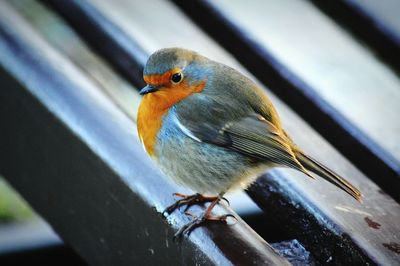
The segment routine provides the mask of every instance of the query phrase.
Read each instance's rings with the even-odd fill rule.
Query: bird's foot
[[[192,231],[193,230],[197,227],[208,221],[213,221],[222,222],[226,223],[228,218],[230,217],[236,219],[233,214],[227,214],[219,216],[213,216],[211,213],[212,209],[218,204],[221,199],[225,199],[221,196],[216,196],[218,197],[213,197],[215,198],[207,208],[201,215],[197,217],[191,214],[192,213],[185,212],[186,215],[193,217],[193,220],[181,227],[174,236],[175,239],[179,238],[185,234],[189,235]]]
[[[185,213],[193,217],[193,220],[183,226],[175,233],[174,238],[175,239],[179,238],[186,234],[189,235],[196,228],[209,221],[216,222],[220,222],[227,223],[228,218],[232,218],[236,220],[235,216],[231,214],[227,214],[219,216],[212,216],[206,213],[208,212],[206,210],[203,214],[198,217],[195,216],[189,213]]]
[[[198,193],[191,195],[187,195],[179,193],[175,193],[172,195],[179,197],[181,197],[181,199],[176,201],[175,203],[166,208],[163,212],[163,214],[167,213],[168,215],[170,214],[178,208],[179,208],[186,205],[185,212],[189,209],[192,205],[205,203],[208,202],[213,202],[217,200],[223,199],[224,200],[229,204],[229,202],[226,198],[218,196],[204,196]]]

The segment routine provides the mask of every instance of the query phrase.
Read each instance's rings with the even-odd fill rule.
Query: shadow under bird
[[[138,133],[146,151],[166,175],[179,184],[189,188],[198,193],[191,195],[175,194],[182,198],[165,210],[170,213],[180,206],[208,202],[212,202],[203,213],[184,226],[177,232],[177,236],[188,233],[195,227],[207,220],[225,221],[229,215],[213,216],[211,212],[213,208],[223,197],[226,192],[234,189],[245,188],[253,182],[259,174],[273,167],[288,167],[298,170],[311,177],[309,170],[340,188],[359,201],[361,201],[361,192],[349,182],[319,162],[304,153],[291,139],[282,127],[278,114],[269,98],[255,83],[234,69],[209,59],[195,52],[179,48],[168,48],[157,51],[151,55],[146,64],[143,75],[147,86],[140,91],[143,96],[138,113]]]

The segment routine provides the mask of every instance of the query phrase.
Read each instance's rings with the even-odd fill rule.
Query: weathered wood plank
[[[141,98],[138,92],[131,83],[140,84],[144,83],[140,75],[140,83],[135,75],[136,71],[127,63],[127,69],[131,69],[131,75],[135,76],[135,81],[130,83],[125,79],[115,73],[115,72],[107,63],[104,59],[93,53],[90,49],[77,35],[74,31],[65,24],[61,19],[51,12],[44,6],[36,1],[26,0],[17,0],[10,3],[48,43],[67,57],[79,68],[96,82],[97,86],[105,92],[125,113],[136,122],[137,109]],[[145,57],[145,52],[135,46],[135,56],[138,61],[142,61],[135,69],[139,70],[145,61],[140,58]],[[118,37],[118,31],[111,31],[114,33],[112,40],[119,39],[126,39],[126,37]],[[71,10],[71,14],[76,15],[80,11]],[[97,14],[93,10],[87,14]],[[88,26],[81,28],[81,30],[86,30]],[[101,23],[108,25],[106,20]],[[97,40],[102,38],[96,35]],[[124,45],[131,47],[128,43]],[[120,50],[124,50],[121,46]]]
[[[362,13],[373,21],[374,26],[389,36],[396,43],[399,48],[400,45],[400,18],[399,14],[400,6],[400,2],[396,0],[382,0],[378,2],[371,0],[344,0],[347,4]]]
[[[248,6],[246,2],[237,2],[231,4],[226,1],[181,1],[174,1],[184,10],[205,30],[224,46],[260,80],[267,85],[282,99],[286,102],[331,143],[395,199],[400,200],[398,189],[400,185],[400,159],[398,134],[400,123],[396,113],[399,113],[400,83],[398,76],[387,67],[374,59],[373,55],[358,44],[314,8],[311,4],[304,1],[260,1]],[[208,19],[204,20],[200,14],[208,14]]]
[[[399,14],[400,6],[400,2],[396,0],[384,0],[380,1],[370,0],[346,0],[330,1],[312,0],[312,2],[339,24],[356,36],[360,39],[362,43],[367,45],[383,60],[394,68],[399,72],[400,70],[400,59],[398,55],[400,54],[400,18]]]
[[[395,222],[400,218],[400,206],[388,196],[381,193],[380,189],[346,160],[302,120],[272,94],[268,92],[277,106],[282,116],[285,125],[297,143],[325,163],[345,176],[359,187],[365,194],[364,204],[359,204],[322,180],[312,181],[295,172],[283,170],[276,171],[268,178],[261,179],[249,192],[266,211],[267,215],[277,219],[286,228],[290,228],[314,255],[318,255],[318,260],[322,263],[328,260],[333,264],[348,263],[373,263],[390,264],[397,263],[399,259],[397,254],[385,247],[384,243],[398,242],[399,225]],[[110,3],[106,1],[91,1],[103,15],[146,49],[150,52],[158,48],[177,45],[195,49],[213,58],[224,62],[246,72],[235,60],[180,13],[175,7],[163,1],[151,1],[143,2],[139,5],[134,5],[129,1],[121,1]],[[378,230],[368,226],[366,217],[381,224]],[[157,9],[150,8],[157,5]],[[151,15],[147,12],[151,9]]]
[[[93,265],[128,265],[145,263],[152,264],[255,264],[287,265],[287,261],[276,254],[272,248],[239,219],[234,226],[216,224],[196,230],[188,239],[178,243],[171,242],[174,231],[189,219],[182,213],[176,212],[168,218],[168,224],[159,214],[171,201],[171,193],[178,189],[167,183],[143,153],[135,134],[135,125],[97,86],[96,82],[84,74],[63,55],[59,53],[39,36],[29,24],[10,8],[6,2],[2,2],[0,10],[0,48],[1,80],[4,88],[0,90],[1,148],[0,170],[9,181],[78,253]],[[216,212],[231,212],[229,208],[219,207]],[[247,252],[248,256],[243,256],[237,250]]]
[[[397,133],[400,129],[400,121],[397,114],[400,113],[400,79],[392,70],[375,59],[374,55],[356,42],[310,4],[305,1],[294,1],[288,0],[278,1],[269,1],[255,0],[251,6],[241,1],[234,4],[227,0],[216,0],[213,4],[228,17],[238,25],[252,38],[265,49],[270,51],[289,71],[304,81],[314,90],[329,104],[336,109],[352,124],[372,140],[393,156],[400,169],[400,146],[399,137]],[[268,11],[268,17],[264,13]]]
[[[142,75],[141,66],[145,63],[146,55],[141,47],[132,40],[128,40],[126,34],[107,20],[102,18],[102,14],[88,5],[86,1],[70,0],[74,4],[68,5],[64,5],[62,0],[41,0],[44,4],[51,5],[56,8],[62,6],[62,12],[66,20],[72,24],[77,32],[86,35],[86,41],[93,49],[106,56],[114,68],[118,70],[125,79],[131,82],[134,86],[141,87],[144,85]],[[84,24],[80,19],[85,18]]]

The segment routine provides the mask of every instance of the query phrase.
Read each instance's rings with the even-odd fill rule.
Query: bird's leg
[[[186,207],[185,212],[191,206],[195,204],[199,204],[208,202],[212,202],[218,199],[224,199],[229,205],[229,201],[225,198],[217,196],[204,196],[198,193],[191,195],[186,195],[179,193],[175,193],[172,195],[180,197],[183,199],[178,200],[173,204],[166,208],[163,212],[163,214],[165,213],[170,214],[175,210],[180,207],[186,205]]]
[[[180,228],[177,232],[174,237],[177,238],[185,234],[190,234],[192,230],[199,226],[207,221],[211,221],[226,222],[228,217],[232,217],[232,218],[236,219],[232,214],[228,214],[219,216],[212,216],[211,212],[214,207],[223,199],[222,194],[221,194],[216,197],[213,198],[215,198],[207,208],[200,216],[196,217],[194,215],[190,214],[189,215],[193,217],[194,217],[192,221],[186,224]]]

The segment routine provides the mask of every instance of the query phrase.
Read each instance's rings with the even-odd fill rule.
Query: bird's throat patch
[[[138,117],[137,126],[140,139],[149,155],[152,156],[156,156],[154,153],[157,140],[157,136],[162,126],[162,118],[173,105],[195,93],[201,92],[205,88],[206,81],[202,81],[196,84],[188,85],[186,81],[184,81],[179,84],[160,88],[158,91],[144,95],[138,110]]]

